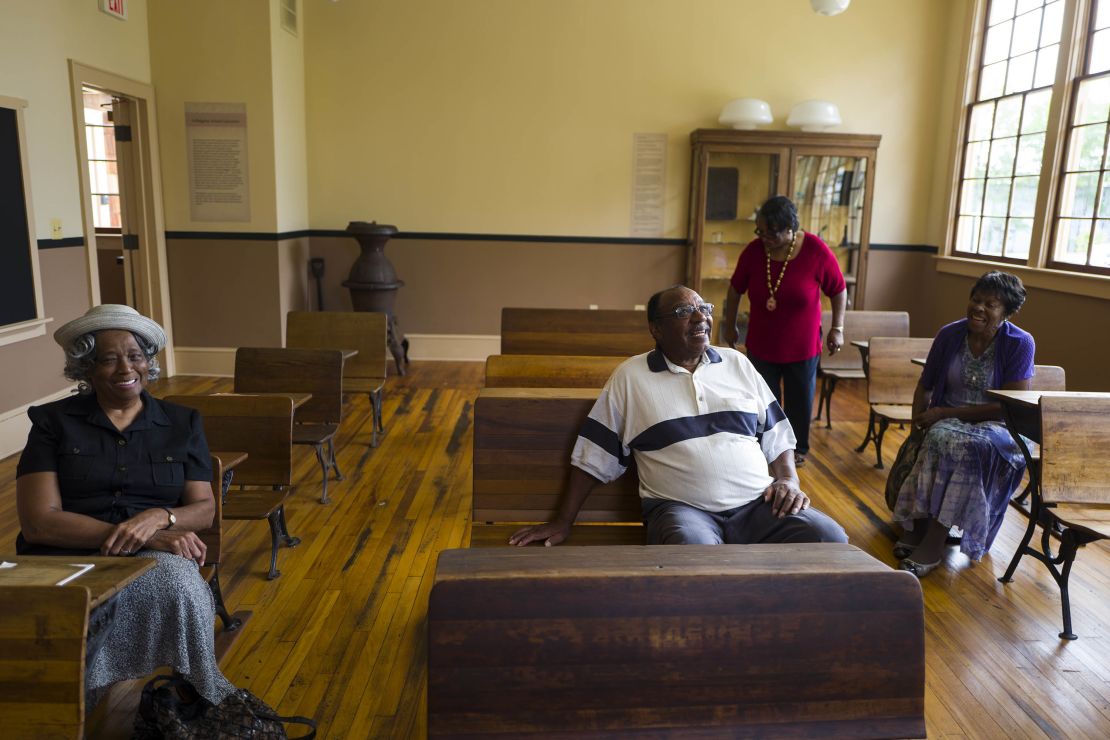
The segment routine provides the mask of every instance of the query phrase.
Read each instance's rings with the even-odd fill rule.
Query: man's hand
[[[509,540],[509,545],[524,546],[532,542],[542,540],[545,546],[558,545],[566,539],[570,531],[570,525],[554,521],[540,525],[536,525],[523,528],[514,533]]]
[[[831,356],[839,352],[843,348],[844,342],[843,331],[839,329],[832,329],[827,333],[826,342],[826,346],[830,356]]]
[[[102,555],[130,555],[143,548],[152,537],[166,526],[169,521],[165,510],[160,508],[152,508],[116,525],[102,544],[100,550]]]
[[[160,530],[146,544],[146,548],[172,553],[197,562],[198,566],[205,564],[206,546],[196,533],[187,531],[169,530]]]
[[[773,482],[763,493],[763,501],[772,503],[772,511],[775,516],[782,518],[788,515],[795,514],[807,508],[810,503],[808,496],[802,492],[793,479],[780,479]]]

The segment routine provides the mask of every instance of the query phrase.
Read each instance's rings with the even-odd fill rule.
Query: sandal
[[[927,564],[919,563],[907,557],[901,560],[899,567],[903,570],[913,573],[918,579],[922,579],[935,569],[942,562],[943,558],[939,559],[935,562]]]
[[[794,461],[796,468],[801,467],[805,465],[807,461],[805,453],[800,453],[794,452]]]

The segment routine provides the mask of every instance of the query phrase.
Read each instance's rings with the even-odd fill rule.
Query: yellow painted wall
[[[641,131],[669,135],[665,236],[685,238],[690,130],[714,126],[722,104],[736,97],[755,96],[769,101],[781,129],[794,102],[823,97],[840,104],[844,131],[881,134],[872,241],[922,244],[938,229],[929,223],[938,148],[945,146],[938,121],[948,126],[956,100],[938,102],[945,88],[947,35],[961,30],[952,18],[963,14],[961,0],[855,0],[847,13],[831,18],[815,15],[805,0],[365,0],[361,2],[305,2],[311,222],[315,228],[340,228],[353,219],[377,219],[412,231],[629,236],[632,135]]]
[[[72,0],[38,0],[31,2],[2,1],[0,10],[0,95],[26,99],[27,157],[30,169],[30,189],[37,239],[51,239],[50,219],[61,219],[64,239],[82,236],[79,178],[69,83],[68,59],[140,81],[150,81],[150,67],[147,37],[147,3],[143,0],[128,2],[129,20],[121,21],[99,12],[96,2],[76,2]],[[50,335],[61,324],[84,312],[89,306],[85,249],[79,246],[39,251],[45,313],[54,320],[46,325],[46,335],[0,348],[0,422],[10,419],[16,427],[27,417],[8,412],[54,393],[70,384],[62,376],[64,357]],[[0,437],[0,455],[21,448],[22,440],[3,433]]]
[[[167,230],[270,232],[278,231],[275,167],[274,92],[271,55],[270,0],[188,0],[150,0],[149,9],[150,67],[156,92],[166,225]],[[247,111],[249,178],[251,209],[249,222],[193,222],[190,217],[184,117],[185,103],[246,103]]]

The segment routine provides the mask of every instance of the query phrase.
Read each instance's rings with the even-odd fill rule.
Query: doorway
[[[70,61],[70,78],[78,154],[81,165],[82,212],[88,271],[89,304],[124,303],[159,322],[165,328],[169,341],[160,361],[167,377],[175,373],[172,322],[170,310],[157,138],[152,86]]]

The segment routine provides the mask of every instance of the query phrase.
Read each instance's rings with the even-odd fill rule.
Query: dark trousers
[[[767,383],[782,407],[797,439],[796,452],[806,454],[809,450],[809,433],[813,401],[816,385],[816,371],[821,354],[807,360],[790,363],[775,363],[762,360],[749,353],[748,358]]]
[[[702,510],[684,503],[666,500],[645,498],[641,501],[647,544],[742,544],[835,542],[845,543],[849,540],[842,527],[825,514],[811,507],[780,519],[773,514],[771,505],[760,497],[738,508],[715,513]]]

